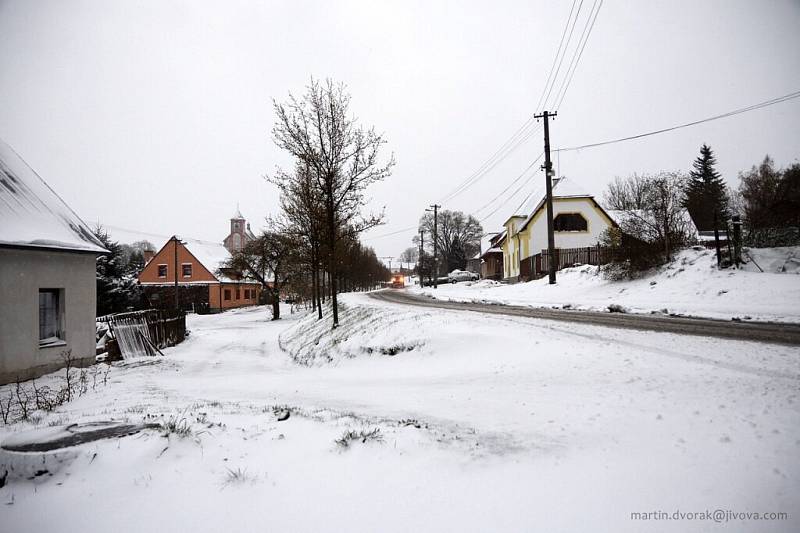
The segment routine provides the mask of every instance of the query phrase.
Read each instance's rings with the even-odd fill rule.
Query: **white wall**
[[[96,259],[95,254],[28,249],[0,248],[0,384],[39,376],[61,367],[61,352],[70,350],[73,357],[81,360],[83,364],[94,361],[95,351],[96,271]],[[39,348],[39,288],[55,288],[64,290],[63,295],[65,345]]]
[[[593,246],[597,244],[600,236],[610,225],[607,219],[598,211],[591,199],[586,198],[566,199],[553,198],[554,219],[559,213],[581,213],[588,222],[588,232],[555,232],[555,247],[560,248],[576,248]],[[544,207],[537,215],[533,222],[530,234],[529,253],[534,255],[547,248],[547,219]]]

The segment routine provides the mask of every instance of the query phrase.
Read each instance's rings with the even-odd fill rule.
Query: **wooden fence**
[[[555,261],[557,270],[581,264],[600,265],[608,263],[611,259],[611,251],[608,247],[594,246],[595,247],[572,248],[558,248],[554,249]],[[537,279],[545,275],[549,272],[550,259],[548,250],[544,249],[539,253],[524,259],[520,265],[520,279]]]
[[[182,311],[171,309],[152,309],[148,310],[120,313],[100,317],[96,320],[108,323],[111,331],[119,345],[120,351],[123,357],[147,355],[154,355],[164,348],[176,345],[183,341],[186,335],[186,314]]]

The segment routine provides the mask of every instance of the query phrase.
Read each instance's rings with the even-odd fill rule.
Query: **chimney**
[[[145,249],[143,252],[144,260],[146,266],[153,258],[155,254],[155,252],[151,249]]]

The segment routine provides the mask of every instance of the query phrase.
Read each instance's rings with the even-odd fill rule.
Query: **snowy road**
[[[800,345],[800,324],[780,323],[731,321],[697,318],[600,312],[594,311],[551,309],[540,307],[528,307],[490,303],[437,300],[403,291],[388,289],[371,293],[371,297],[381,301],[392,303],[453,310],[543,319],[593,325],[649,331],[653,331],[754,341]]]
[[[342,326],[331,336],[327,324],[295,316],[273,324],[264,308],[190,317],[191,337],[161,358],[129,362],[112,369],[111,383],[41,418],[39,425],[113,418],[135,422],[184,417],[195,435],[183,439],[151,433],[83,446],[80,457],[50,478],[15,483],[0,489],[0,519],[4,531],[390,531],[797,531],[800,505],[800,360],[796,347],[620,329],[381,303],[361,294],[342,296]],[[631,512],[700,512],[719,508],[736,512],[788,512],[789,519],[756,522],[644,521],[632,518]],[[334,443],[347,431],[377,430],[383,440],[362,442],[360,437],[345,449]],[[290,420],[278,422],[273,406],[290,406]],[[31,425],[0,426],[0,438]]]

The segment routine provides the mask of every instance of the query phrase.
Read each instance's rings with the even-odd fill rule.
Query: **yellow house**
[[[603,232],[607,229],[617,225],[605,210],[597,203],[592,195],[573,191],[571,186],[562,180],[554,187],[553,196],[554,233],[556,249],[596,247]],[[509,218],[504,225],[508,233],[503,249],[504,269],[504,278],[515,282],[522,276],[526,278],[530,276],[533,265],[524,263],[547,248],[547,222],[545,198],[541,198],[529,216],[515,215]]]

